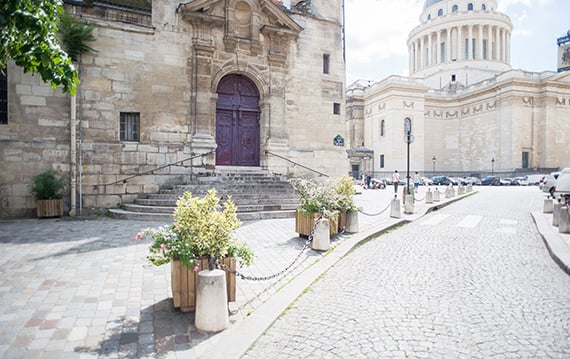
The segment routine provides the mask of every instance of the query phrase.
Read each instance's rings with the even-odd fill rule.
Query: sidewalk
[[[552,225],[553,221],[553,213],[544,213],[541,211],[533,211],[531,214],[547,248],[552,258],[566,273],[570,275],[570,234],[559,233],[559,228]]]

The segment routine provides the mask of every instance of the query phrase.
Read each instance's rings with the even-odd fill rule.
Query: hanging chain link
[[[391,205],[391,200],[390,202],[385,208],[380,211],[376,213],[367,213],[360,209],[358,209],[358,212],[364,215],[369,216],[376,216],[380,215],[386,211]]]
[[[222,263],[218,261],[217,262],[218,267],[225,271],[233,274],[239,277],[244,280],[255,281],[264,281],[273,279],[285,274],[288,271],[297,263],[301,256],[311,245],[318,223],[322,220],[323,216],[323,212],[320,212],[318,217],[315,219],[313,227],[311,232],[304,244],[303,247],[297,255],[296,257],[290,264],[280,271],[266,276],[252,276],[246,275],[242,273],[237,270],[233,270]]]

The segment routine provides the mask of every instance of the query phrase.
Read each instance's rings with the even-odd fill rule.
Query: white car
[[[540,189],[544,192],[552,194],[553,192],[556,180],[560,172],[554,172],[549,175],[545,176],[540,185]]]
[[[561,171],[555,183],[553,194],[554,198],[559,198],[563,196],[570,199],[570,168],[566,168],[562,171]]]

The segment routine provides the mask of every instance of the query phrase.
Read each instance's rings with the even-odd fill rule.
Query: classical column
[[[428,42],[427,55],[427,59],[426,66],[431,66],[432,62],[433,62],[432,55],[432,38],[433,34],[429,32],[428,37]]]
[[[502,61],[505,62],[506,62],[506,30],[504,29],[502,29],[502,33],[501,44],[502,44],[501,49],[501,53]]]
[[[477,57],[479,59],[483,59],[483,25],[478,25],[479,48],[478,50]]]
[[[511,33],[507,31],[506,40],[506,46],[505,44],[506,50],[506,61],[509,65],[510,64],[511,58],[511,50],[510,46],[511,38]]]
[[[437,38],[436,49],[436,55],[435,64],[437,64],[441,63],[441,30],[438,30],[436,40]]]
[[[501,61],[501,52],[500,35],[500,31],[501,31],[500,27],[497,26],[495,31],[496,41],[496,59],[497,61]]]
[[[472,60],[473,58],[473,40],[472,42],[473,36],[473,25],[468,25],[468,38],[466,43],[467,49],[467,58],[468,60]]]
[[[420,39],[420,68],[422,68],[423,69],[425,65],[424,52],[425,45],[424,44],[424,39],[423,35]]]
[[[458,26],[457,43],[457,59],[458,61],[462,59],[463,59],[463,53],[462,55],[463,49],[462,28],[461,26],[460,26]]]
[[[409,73],[412,74],[415,70],[413,66],[413,60],[412,45],[409,45],[408,48],[409,56],[408,62],[409,60]]]
[[[446,58],[445,60],[448,64],[451,60],[452,52],[451,33],[451,28],[447,28],[446,30],[447,34],[446,49]]]
[[[492,26],[490,25],[488,25],[486,37],[487,41],[487,59],[489,60],[493,60],[492,49],[493,40],[492,33]]]

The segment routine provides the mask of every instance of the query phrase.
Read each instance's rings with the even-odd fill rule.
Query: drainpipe
[[[71,132],[70,137],[70,209],[69,216],[76,216],[76,199],[77,167],[76,162],[77,158],[76,145],[76,95],[71,96],[70,131]]]

